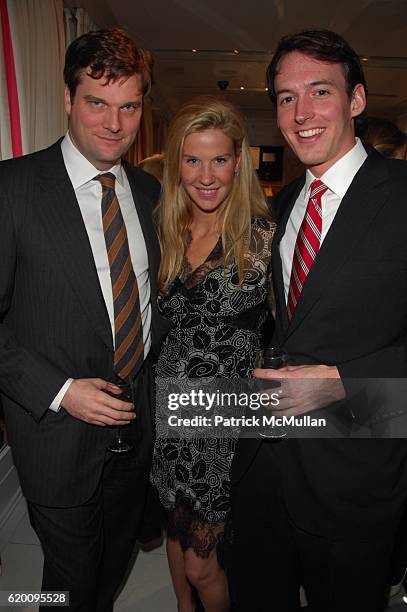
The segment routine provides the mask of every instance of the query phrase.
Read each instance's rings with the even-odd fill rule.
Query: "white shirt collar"
[[[343,156],[320,177],[320,180],[328,187],[330,191],[334,193],[341,199],[343,198],[358,171],[364,162],[367,156],[366,151],[359,138],[357,138],[354,147]],[[307,194],[313,181],[316,179],[310,170],[306,170],[306,176],[305,189],[304,193]]]
[[[90,163],[87,158],[82,155],[73,142],[68,131],[61,143],[62,154],[66,168],[74,190],[76,190],[93,179],[98,175],[106,172],[110,172],[114,174],[119,184],[124,187],[123,169],[120,162],[108,170],[102,172]]]

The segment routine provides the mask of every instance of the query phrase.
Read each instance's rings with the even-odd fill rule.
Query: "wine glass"
[[[288,354],[283,351],[279,346],[269,346],[263,350],[261,367],[267,369],[278,369],[284,366],[288,361]],[[286,433],[281,426],[272,426],[270,431],[264,430],[260,435],[266,438],[280,438],[285,437]],[[268,381],[267,383],[270,388],[282,387],[279,381]]]
[[[288,360],[288,355],[280,347],[276,346],[270,346],[263,349],[262,362],[262,368],[273,369],[278,369],[282,367],[286,364]]]
[[[107,450],[114,453],[126,453],[133,449],[133,445],[125,440],[125,434],[124,430],[125,426],[121,425],[114,426],[115,432],[115,439],[107,446]],[[110,381],[108,381],[121,389],[120,395],[107,391],[108,394],[117,399],[128,402],[134,403],[133,385],[128,380],[124,380],[115,374]]]

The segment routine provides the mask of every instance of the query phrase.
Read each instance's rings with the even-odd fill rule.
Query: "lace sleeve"
[[[274,320],[276,316],[276,305],[274,289],[273,282],[272,274],[271,261],[270,262],[268,270],[268,284],[269,288],[268,293],[268,303],[270,311],[272,313]]]
[[[267,270],[268,296],[269,307],[274,317],[275,315],[275,299],[272,280],[271,253],[272,242],[276,227],[276,223],[267,219],[259,217],[255,217],[252,222],[250,253],[253,258],[254,256],[256,266],[260,266]]]

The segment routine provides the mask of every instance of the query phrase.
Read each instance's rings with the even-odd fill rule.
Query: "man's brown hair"
[[[143,95],[150,91],[152,79],[152,68],[153,62],[151,52],[137,47],[135,43],[126,31],[120,27],[89,32],[77,38],[71,43],[66,51],[64,73],[64,80],[69,90],[72,101],[84,70],[87,69],[86,74],[95,79],[106,77],[106,83],[136,74],[140,75]]]

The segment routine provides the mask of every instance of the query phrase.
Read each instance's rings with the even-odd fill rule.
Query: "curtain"
[[[14,53],[20,112],[23,153],[28,153],[46,147],[59,138],[66,130],[66,121],[63,103],[63,73],[65,45],[65,38],[62,0],[7,0]]]
[[[152,98],[146,97],[143,103],[143,113],[139,131],[135,140],[126,157],[129,162],[136,165],[143,159],[156,153],[163,153],[167,131],[167,123],[162,117],[154,108]]]
[[[64,10],[66,45],[67,46],[75,39],[85,33],[98,30],[99,26],[93,22],[88,13],[83,8],[65,8]]]
[[[13,150],[11,134],[11,120],[9,108],[9,101],[5,62],[5,55],[8,61],[13,61],[10,67],[14,72],[14,57],[6,54],[5,46],[7,37],[9,45],[11,44],[9,28],[9,24],[7,6],[6,0],[0,0],[0,15],[1,19],[0,38],[0,159],[7,159],[13,156]],[[18,128],[21,142],[21,131],[18,120]],[[6,37],[3,37],[3,30],[6,30]],[[17,106],[18,115],[19,117],[19,110]]]
[[[168,126],[168,122],[159,115],[154,115],[154,141],[153,145],[154,151],[160,153],[164,152],[165,145],[167,134]]]

